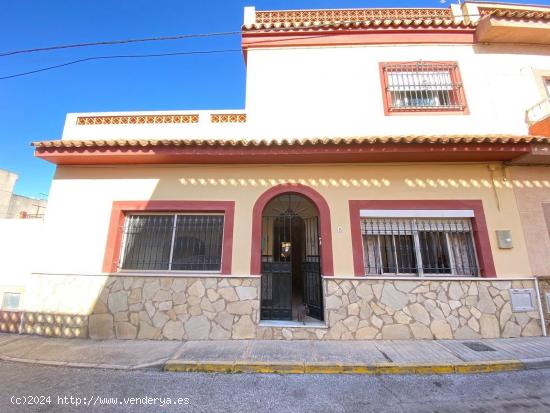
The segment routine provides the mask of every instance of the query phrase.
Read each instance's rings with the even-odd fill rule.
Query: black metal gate
[[[272,216],[262,216],[262,256],[261,305],[261,319],[268,320],[293,320],[293,303],[294,305],[294,316],[296,316],[296,298],[307,306],[309,316],[322,320],[323,316],[320,260],[319,247],[319,228],[317,216],[303,218],[291,209],[289,199],[289,208],[280,214]]]
[[[307,306],[309,315],[323,321],[322,286],[320,260],[320,242],[318,217],[317,216],[304,219],[305,227],[305,244],[304,259],[302,264],[303,288],[303,296],[304,302]]]

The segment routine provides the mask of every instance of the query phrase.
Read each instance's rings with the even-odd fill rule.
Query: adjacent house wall
[[[549,168],[542,166],[516,166],[507,168],[507,174],[514,189],[518,210],[520,215],[530,263],[534,275],[543,276],[550,276],[550,181]]]
[[[15,173],[0,169],[0,219],[7,218],[11,199],[13,192],[14,187],[18,177]]]
[[[26,305],[25,300],[30,282],[29,278],[34,265],[37,263],[36,259],[42,247],[42,232],[43,224],[42,220],[36,219],[17,220],[13,219],[0,219],[0,307],[2,303],[4,293],[20,293],[20,308],[13,311],[7,312],[0,308],[0,332],[18,332],[22,310]],[[49,295],[56,295],[55,291],[49,290]]]
[[[19,195],[13,194],[10,203],[8,211],[6,218],[31,218],[42,217],[45,213],[47,206],[47,200],[43,199],[37,199]]]

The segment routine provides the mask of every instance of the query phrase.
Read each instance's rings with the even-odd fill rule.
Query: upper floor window
[[[457,63],[453,62],[431,62],[417,61],[419,62],[381,63],[381,72],[384,95],[385,113],[388,114],[408,112],[466,112],[466,101]]]
[[[164,270],[197,271],[220,271],[221,267],[222,246],[224,222],[224,215],[173,214],[134,214],[126,216],[124,225],[121,258],[119,268],[125,270]]]

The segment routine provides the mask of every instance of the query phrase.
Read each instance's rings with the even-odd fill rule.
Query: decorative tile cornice
[[[344,9],[322,10],[300,10],[278,11],[256,11],[256,23],[274,23],[297,22],[349,22],[370,20],[405,19],[449,19],[453,17],[450,9],[436,8],[385,8],[371,9]]]
[[[140,124],[173,124],[198,123],[199,119],[199,114],[186,114],[184,115],[136,115],[114,116],[85,116],[77,117],[77,125],[97,125]]]
[[[246,114],[240,113],[238,114],[211,114],[210,116],[212,124],[213,123],[244,123],[248,120]]]

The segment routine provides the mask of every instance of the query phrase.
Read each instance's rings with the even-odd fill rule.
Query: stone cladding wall
[[[514,281],[498,280],[464,280],[324,279],[325,314],[326,328],[300,327],[270,327],[259,325],[259,278],[232,278],[112,277],[107,282],[89,319],[89,333],[91,338],[194,340],[238,339],[311,339],[340,340],[367,339],[467,339],[533,336],[542,335],[538,310],[527,312],[513,312],[510,303],[509,288],[534,288],[533,280]]]

